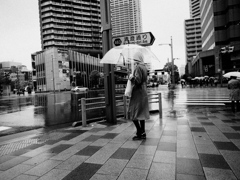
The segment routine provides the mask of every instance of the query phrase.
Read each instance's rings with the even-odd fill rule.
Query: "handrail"
[[[79,110],[82,114],[82,125],[83,127],[87,126],[86,110],[87,111],[89,110],[102,109],[106,107],[105,105],[103,106],[93,107],[85,108],[88,106],[95,105],[99,105],[105,104],[105,101],[102,102],[86,103],[86,101],[94,100],[105,99],[105,97],[100,97],[96,98],[82,98],[77,100],[82,102],[77,106],[81,106],[81,109]],[[122,106],[124,107],[124,116],[127,120],[128,118],[127,107],[130,100],[129,98],[123,95],[124,96],[116,96],[116,98],[122,98],[122,100],[117,100],[115,101],[119,103],[115,106],[117,107]],[[155,99],[159,99],[156,101],[149,101],[149,103],[159,103],[159,115],[161,119],[162,117],[162,100],[161,93],[156,93],[154,94],[148,94],[148,98],[150,100]],[[149,97],[149,96],[153,96],[151,95],[159,95],[156,97]],[[74,121],[73,126],[76,126],[77,122],[75,122]]]

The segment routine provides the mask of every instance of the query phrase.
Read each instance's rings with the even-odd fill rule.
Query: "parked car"
[[[89,89],[86,87],[77,86],[75,87],[74,87],[70,90],[73,92],[87,92]]]

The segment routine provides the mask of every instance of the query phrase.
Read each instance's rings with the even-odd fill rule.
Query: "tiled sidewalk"
[[[152,180],[201,180],[240,179],[240,113],[234,114],[221,108],[194,107],[196,108],[190,108],[180,115],[175,116],[167,111],[163,113],[163,118],[159,119],[159,114],[151,114],[151,119],[146,122],[147,139],[139,141],[131,141],[135,133],[135,128],[131,121],[123,120],[119,120],[117,125],[108,125],[105,123],[95,123],[91,126],[87,127],[72,127],[30,136],[17,141],[11,141],[11,143],[6,143],[0,147],[0,179],[29,180],[39,179],[42,180],[78,179],[83,180],[87,179],[96,180],[143,180],[147,179]]]

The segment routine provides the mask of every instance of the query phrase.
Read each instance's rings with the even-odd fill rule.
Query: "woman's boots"
[[[137,121],[139,120],[134,120],[133,122],[137,130],[136,136],[135,136],[131,139],[136,140],[146,139],[145,126],[145,121],[143,120]]]

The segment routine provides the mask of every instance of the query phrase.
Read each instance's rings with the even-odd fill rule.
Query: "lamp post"
[[[105,64],[104,67],[104,80],[105,94],[106,114],[106,118],[107,122],[114,124],[115,124],[117,123],[116,112],[115,87],[115,86],[114,65],[110,64]],[[112,48],[112,28],[111,21],[110,4],[110,0],[100,0],[101,16],[102,35],[103,53],[104,54],[109,50]]]
[[[54,59],[52,54],[52,69],[53,83],[53,90],[55,94],[55,84],[54,71],[54,62],[53,61]]]
[[[174,88],[175,84],[174,69],[174,62],[173,53],[173,49],[172,36],[171,37],[171,43],[169,44],[159,44],[160,46],[163,45],[169,45],[171,49],[171,55],[172,63],[171,74],[172,78],[171,76],[173,88]]]

